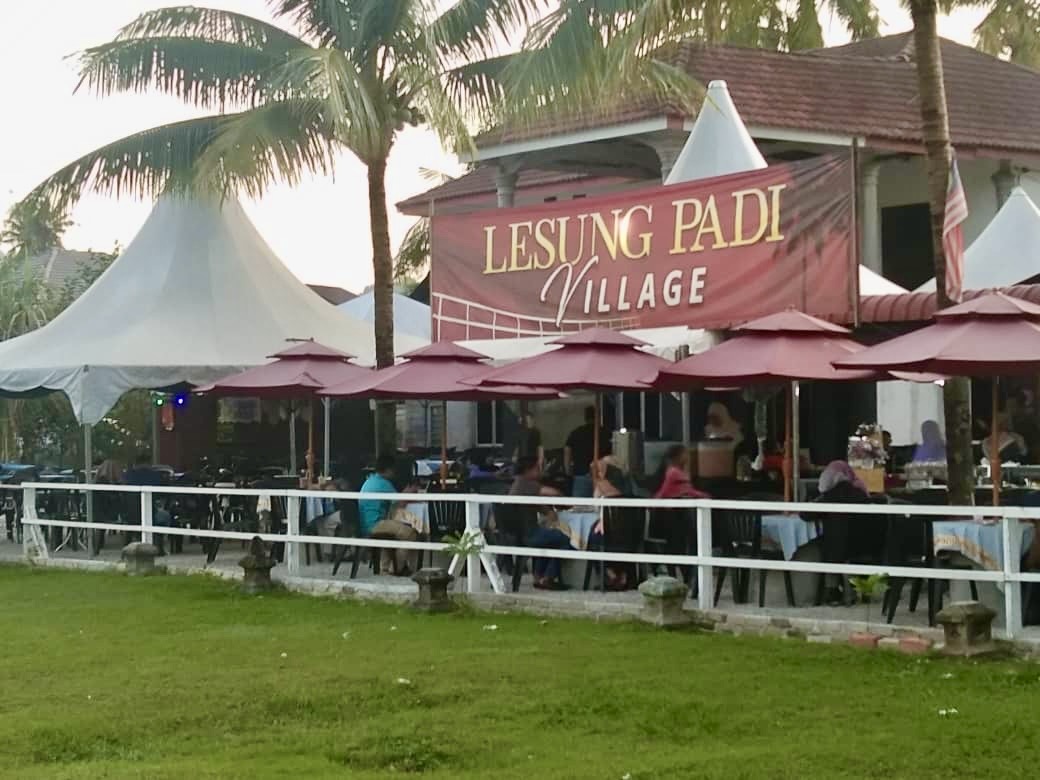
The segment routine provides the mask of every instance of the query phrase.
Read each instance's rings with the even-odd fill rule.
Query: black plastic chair
[[[495,523],[499,535],[505,536],[512,546],[526,547],[528,538],[537,524],[537,511],[534,507],[517,504],[496,504],[494,508]],[[512,592],[518,592],[525,565],[529,556],[523,556],[515,555],[512,561]]]
[[[725,510],[722,514],[717,532],[722,556],[747,559],[784,560],[782,551],[762,550],[762,520],[760,512],[744,510]],[[734,602],[739,603],[747,603],[751,570],[741,568],[733,571]],[[796,606],[790,571],[783,571],[787,600],[790,606]],[[729,568],[723,568],[716,583],[713,603],[717,606]],[[763,569],[759,571],[759,607],[763,607],[768,570]]]
[[[340,499],[335,502],[341,519],[336,532],[337,537],[345,538],[358,537],[360,533],[360,514],[357,499]],[[337,545],[334,553],[333,560],[332,576],[335,577],[349,550],[352,556],[351,579],[355,579],[360,559],[361,548],[355,546]]]
[[[690,509],[672,508],[670,509],[656,509],[649,512],[646,519],[643,543],[645,549],[653,549],[661,554],[672,555],[694,555],[696,550],[695,515]],[[679,567],[669,563],[666,568],[669,575],[674,577],[681,574],[681,578],[689,587],[691,596],[696,596],[696,566],[686,567],[687,572],[678,572]]]
[[[891,515],[888,520],[885,561],[888,565],[932,568],[935,564],[933,530],[933,518],[925,516]],[[928,624],[934,626],[939,602],[938,589],[939,581],[931,579],[892,577],[889,582],[883,601],[883,608],[887,623],[891,624],[902,597],[902,592],[907,582],[911,583],[909,611],[915,613],[922,588],[927,588]],[[908,504],[909,502],[893,502],[895,504]]]

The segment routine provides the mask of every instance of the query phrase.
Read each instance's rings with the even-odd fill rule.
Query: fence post
[[[1021,583],[1008,578],[1020,571],[1021,547],[1022,535],[1019,519],[1005,516],[1002,520],[1002,536],[1004,587],[1005,631],[1008,638],[1014,638],[1022,632]]]
[[[296,536],[300,534],[300,510],[301,502],[298,497],[291,495],[287,497],[288,532],[289,536]],[[301,569],[302,555],[302,545],[295,542],[287,542],[285,555],[288,573],[292,576],[298,575]]]
[[[142,491],[139,496],[141,507],[141,528],[142,542],[148,544],[152,544],[154,536],[152,529],[153,527],[153,506],[152,493],[149,491]]]
[[[707,506],[699,506],[697,510],[697,555],[702,556],[712,556],[712,525],[711,508]],[[698,597],[698,608],[702,610],[710,610],[713,606],[713,570],[711,566],[701,565],[697,567]]]
[[[471,539],[477,538],[483,540],[480,527],[480,517],[479,504],[474,501],[466,500],[465,505],[466,536]],[[481,591],[481,562],[479,553],[472,553],[467,558],[467,592],[473,593]]]
[[[37,510],[37,498],[36,489],[31,487],[24,487],[22,494],[22,517],[23,551],[28,560],[50,558],[46,534],[41,527],[33,522],[38,519]]]

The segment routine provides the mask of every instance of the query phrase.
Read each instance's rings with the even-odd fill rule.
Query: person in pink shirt
[[[658,471],[659,479],[658,486],[654,494],[654,498],[662,499],[683,498],[709,498],[709,495],[696,489],[692,484],[689,477],[689,453],[686,447],[678,444],[669,447],[664,456]]]

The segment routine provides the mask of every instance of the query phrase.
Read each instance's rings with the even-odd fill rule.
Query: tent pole
[[[594,397],[594,437],[593,460],[590,471],[591,472],[594,482],[598,475],[600,444],[601,410],[601,395],[597,392]]]
[[[1002,486],[1002,465],[999,448],[1000,437],[999,424],[999,379],[994,376],[992,386],[992,412],[990,465],[992,486],[992,500],[993,506],[999,506]]]
[[[442,409],[441,432],[440,436],[441,440],[441,451],[440,476],[442,491],[446,490],[447,484],[448,469],[447,464],[447,437],[448,433],[447,416],[447,401],[442,401]]]
[[[331,439],[330,435],[331,415],[331,398],[322,398],[323,402],[324,421],[323,434],[323,455],[324,475],[327,479],[331,477]]]
[[[153,464],[160,464],[160,427],[161,423],[160,416],[160,408],[153,404],[152,405],[151,423],[152,441],[152,458]]]
[[[92,433],[92,424],[84,424],[83,428],[84,438],[84,464],[85,468],[84,481],[87,484],[93,484],[92,464],[93,458]],[[92,491],[86,491],[85,502],[86,522],[93,523],[93,510]]]
[[[792,441],[793,445],[792,456],[792,492],[796,502],[800,500],[800,400],[800,386],[798,381],[793,381],[792,386]]]

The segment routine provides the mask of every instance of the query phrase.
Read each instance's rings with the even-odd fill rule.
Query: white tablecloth
[[[578,550],[586,549],[588,537],[599,516],[597,510],[582,510],[559,511],[558,515],[561,525],[561,529],[570,537],[572,546]]]
[[[429,511],[429,506],[428,502],[415,502],[405,505],[403,512],[398,514],[398,518],[411,524],[420,535],[428,534],[430,530]]]
[[[971,520],[955,520],[934,522],[934,552],[957,552],[976,563],[984,569],[999,570],[1003,568],[1004,560],[1001,523],[984,523]],[[1030,524],[1021,524],[1021,551],[1025,552],[1031,544],[1035,528]]]
[[[429,458],[415,461],[415,470],[416,476],[423,477],[431,477],[440,473],[441,461],[439,458],[435,459]],[[454,465],[455,461],[449,460],[447,463],[449,469]]]
[[[762,530],[763,544],[782,551],[786,560],[791,560],[798,549],[818,537],[817,525],[813,522],[807,522],[797,515],[783,514],[770,514],[762,516]]]

